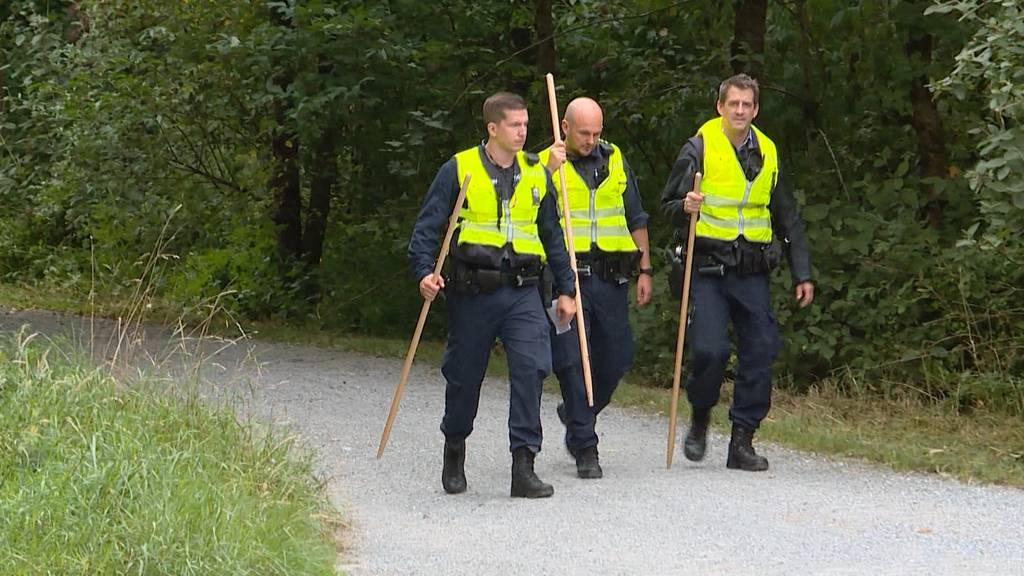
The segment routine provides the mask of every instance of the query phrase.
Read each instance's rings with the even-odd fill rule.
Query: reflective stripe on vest
[[[634,252],[637,247],[628,229],[623,199],[623,194],[626,188],[627,180],[621,153],[617,146],[609,143],[614,151],[608,158],[608,176],[598,186],[596,190],[590,190],[585,181],[570,163],[566,164],[565,172],[570,208],[574,247],[576,252],[588,252],[594,243],[604,252]],[[546,165],[550,155],[550,147],[540,153],[541,163]],[[556,175],[552,175],[555,187],[561,194],[561,179]],[[559,198],[559,210],[561,215],[562,205]]]
[[[474,147],[456,154],[458,181],[462,183],[467,173],[472,174],[465,205],[462,209],[460,215],[458,244],[474,244],[501,249],[509,243],[516,254],[539,256],[543,262],[546,256],[538,234],[536,222],[539,206],[547,189],[546,171],[540,162],[531,166],[526,161],[524,153],[520,151],[516,156],[519,167],[519,179],[511,196],[507,201],[500,200],[491,177],[482,163],[479,147]]]
[[[696,236],[730,241],[741,235],[751,241],[768,243],[772,240],[771,216],[768,207],[772,190],[777,180],[778,172],[777,150],[773,141],[752,125],[763,160],[762,169],[753,181],[748,181],[737,158],[735,149],[722,130],[722,118],[718,117],[706,122],[698,131],[704,142],[703,172],[701,186],[704,198],[696,228]]]

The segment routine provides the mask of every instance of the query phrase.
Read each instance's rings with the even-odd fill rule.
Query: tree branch
[[[681,0],[665,6],[641,13],[615,17],[603,18],[597,18],[579,25],[555,32],[528,45],[512,53],[505,58],[499,61],[488,71],[482,74],[468,84],[465,88],[454,100],[448,110],[449,114],[454,111],[456,105],[462,100],[472,87],[496,73],[500,68],[520,55],[540,45],[562,36],[573,32],[590,28],[597,25],[644,17],[671,9],[695,0]]]

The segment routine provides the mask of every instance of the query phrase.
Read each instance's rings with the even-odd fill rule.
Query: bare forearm
[[[631,235],[637,247],[641,252],[640,267],[643,268],[651,268],[651,262],[648,229],[645,227],[631,231]]]

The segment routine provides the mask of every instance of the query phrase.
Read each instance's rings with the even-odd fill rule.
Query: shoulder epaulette
[[[532,166],[538,163],[540,159],[538,154],[530,152],[524,152],[524,158],[528,165]]]
[[[603,155],[607,157],[614,154],[615,150],[613,146],[609,143],[604,141],[600,141],[598,145]]]

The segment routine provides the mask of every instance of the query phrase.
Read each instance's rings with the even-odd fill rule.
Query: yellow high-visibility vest
[[[627,183],[621,151],[615,144],[608,143],[613,150],[608,159],[608,175],[595,190],[589,189],[586,182],[567,160],[564,171],[569,204],[574,248],[577,253],[590,251],[593,244],[605,252],[633,252],[638,250],[627,225],[623,196]],[[541,163],[546,165],[550,155],[550,147],[540,153]],[[561,178],[552,174],[555,187],[561,195]],[[559,204],[560,215],[563,207],[560,199]]]
[[[510,198],[503,201],[499,199],[494,184],[481,159],[479,146],[455,154],[460,185],[467,173],[472,175],[466,197],[466,202],[460,213],[458,244],[474,244],[497,248],[510,244],[516,254],[539,256],[542,262],[547,259],[538,233],[536,222],[539,207],[547,188],[546,171],[540,162],[530,164],[521,150],[516,156],[520,177]]]
[[[748,181],[737,158],[735,149],[722,130],[722,118],[718,117],[706,122],[698,131],[704,143],[703,169],[701,191],[704,196],[696,229],[697,236],[729,241],[741,236],[751,241],[767,243],[772,240],[771,216],[768,207],[770,196],[778,177],[777,148],[773,141],[752,125],[763,157],[763,167],[753,181]]]

